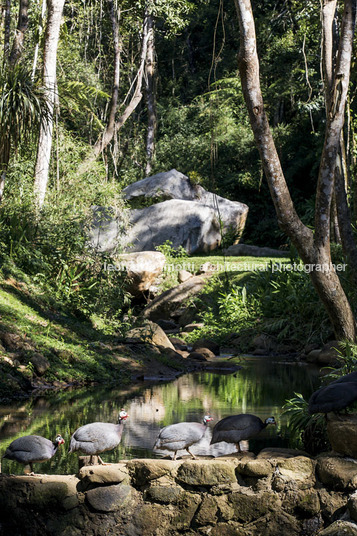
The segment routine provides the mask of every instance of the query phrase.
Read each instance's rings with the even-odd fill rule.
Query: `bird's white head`
[[[266,419],[265,422],[266,425],[271,424],[276,425],[276,422],[274,417],[270,417]]]
[[[55,444],[56,443],[59,445],[66,443],[65,442],[61,435],[57,435],[55,440]]]
[[[125,410],[123,409],[122,408],[119,414],[119,422],[123,421],[123,420],[125,421],[129,416]]]
[[[205,424],[213,420],[213,417],[209,416],[210,415],[205,415],[203,420],[204,424]]]

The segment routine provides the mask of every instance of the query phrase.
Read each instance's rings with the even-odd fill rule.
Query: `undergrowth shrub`
[[[93,212],[91,206],[97,204],[110,205],[116,214],[123,211],[123,203],[115,185],[102,181],[100,187],[89,182],[86,189],[86,195],[82,197],[83,181],[69,174],[66,179],[67,187],[66,193],[50,190],[44,207],[39,215],[35,209],[30,174],[24,173],[16,183],[10,182],[0,209],[0,252],[3,262],[3,275],[7,277],[13,274],[14,270],[19,269],[31,277],[47,296],[60,302],[72,312],[89,318],[94,314],[110,321],[111,329],[119,328],[123,307],[127,306],[128,300],[123,288],[124,273],[115,271],[109,273],[103,270],[103,262],[114,263],[113,256],[99,253],[89,246],[88,231],[91,225]],[[71,189],[71,196],[67,195]]]
[[[255,272],[233,280],[228,276],[212,279],[205,288],[205,292],[198,298],[198,309],[202,310],[201,316],[205,327],[192,333],[189,337],[191,341],[203,336],[211,336],[218,340],[223,340],[232,333],[238,336],[242,336],[242,344],[248,344],[254,334],[263,332],[271,335],[281,342],[295,343],[297,349],[309,342],[320,342],[332,334],[327,315],[313,287],[308,274],[298,271],[288,271],[278,270],[271,265],[267,270]],[[242,347],[243,351],[248,347]]]

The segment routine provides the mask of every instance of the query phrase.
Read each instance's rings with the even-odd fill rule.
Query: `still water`
[[[165,456],[165,452],[151,450],[160,428],[169,424],[185,421],[200,421],[204,415],[210,414],[214,419],[201,442],[192,448],[193,454],[217,456],[234,452],[235,447],[224,442],[210,447],[211,430],[215,422],[226,416],[241,413],[253,413],[263,419],[273,415],[277,422],[277,427],[269,426],[256,439],[249,441],[249,449],[255,452],[269,446],[290,447],[285,418],[281,416],[283,403],[297,391],[308,397],[319,386],[319,374],[317,369],[303,364],[291,364],[259,358],[240,359],[241,370],[228,374],[201,372],[184,375],[173,382],[150,385],[143,383],[130,389],[88,388],[58,392],[0,407],[0,455],[2,456],[9,443],[21,435],[37,434],[52,439],[60,432],[66,442],[51,461],[41,464],[35,464],[35,470],[48,474],[75,473],[78,467],[78,453],[66,454],[71,434],[80,426],[94,421],[117,422],[118,414],[122,406],[130,415],[126,422],[121,444],[113,451],[104,453],[102,457],[105,462],[115,462],[122,459]],[[23,473],[23,467],[15,462],[3,459],[2,464],[2,473]],[[180,450],[178,454],[187,454]]]

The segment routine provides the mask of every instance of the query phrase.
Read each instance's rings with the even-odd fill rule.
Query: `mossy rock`
[[[146,503],[140,508],[136,508],[132,521],[133,527],[128,527],[128,534],[148,536],[165,536],[168,532],[168,527],[173,525],[172,519],[174,514],[174,508],[169,506],[164,508],[159,505]]]
[[[64,482],[39,482],[34,488],[31,494],[30,498],[30,502],[32,507],[42,509],[53,508],[57,506],[61,505],[68,495],[69,491],[67,484]]]
[[[320,510],[320,503],[319,496],[317,491],[313,489],[306,490],[290,491],[284,493],[282,504],[282,508],[289,513],[298,515],[299,517],[306,518],[312,517],[319,514]]]
[[[184,496],[182,497],[177,505],[177,512],[173,519],[172,524],[177,530],[187,530],[190,526],[193,518],[201,502],[201,495],[185,492]]]
[[[277,472],[273,484],[274,489],[281,491],[286,488],[291,489],[308,489],[315,485],[315,470],[316,462],[310,458],[303,456],[298,456],[293,458],[281,459],[277,460]]]
[[[234,516],[234,510],[232,506],[228,502],[228,498],[226,495],[218,496],[211,496],[209,495],[204,497],[200,507],[196,514],[194,522],[198,525],[216,525],[218,520],[223,521],[227,521],[231,520]]]
[[[357,464],[354,460],[349,460],[336,456],[323,455],[317,459],[317,474],[320,481],[330,489],[341,491],[354,491],[357,487]]]
[[[109,465],[85,466],[79,470],[78,477],[81,481],[81,491],[83,491],[95,484],[118,484],[124,482],[129,483],[129,473],[125,465],[126,464],[113,464]]]
[[[125,508],[132,498],[134,490],[130,486],[123,484],[116,485],[113,485],[95,488],[86,492],[86,499],[91,507],[96,511],[105,512],[113,512]]]
[[[144,486],[153,481],[167,475],[173,474],[181,462],[175,462],[171,460],[132,460],[127,463],[127,468],[134,484],[138,486]]]
[[[185,492],[181,487],[176,485],[172,480],[173,479],[164,476],[154,481],[144,493],[144,499],[165,504],[177,504],[183,496]]]
[[[279,495],[271,491],[264,491],[257,493],[249,489],[242,488],[242,490],[231,494],[229,497],[229,502],[234,511],[234,515],[233,519],[245,523],[249,523],[267,514],[272,511],[277,511],[281,506]]]
[[[254,459],[256,460],[242,461],[237,465],[237,473],[246,476],[261,478],[267,477],[273,473],[273,468],[272,464],[268,461],[263,459]]]
[[[182,483],[192,486],[213,486],[219,484],[223,484],[236,482],[235,470],[235,466],[232,461],[214,460],[192,460],[185,462],[179,467],[177,474],[177,480]]]

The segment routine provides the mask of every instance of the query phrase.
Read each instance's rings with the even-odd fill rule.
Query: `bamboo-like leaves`
[[[10,67],[6,64],[0,67],[0,163],[7,166],[11,149],[16,151],[20,141],[25,142],[38,134],[38,128],[41,123],[47,123],[49,112],[48,102],[44,88],[37,83],[31,80],[31,74],[29,70],[22,65],[17,65]]]

